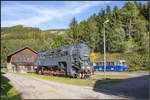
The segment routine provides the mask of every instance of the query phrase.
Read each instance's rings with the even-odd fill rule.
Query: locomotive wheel
[[[77,69],[73,67],[72,70],[73,76],[71,77],[76,78],[77,78],[77,74],[75,73],[77,73]]]
[[[72,70],[73,73],[72,78],[76,78],[76,75],[75,72],[76,74],[75,70]]]
[[[66,62],[59,62],[59,65],[60,67],[64,72],[63,76],[67,76],[67,66]]]
[[[42,75],[43,73],[41,69],[38,71],[38,74]]]
[[[76,78],[76,74],[73,74],[72,78]]]
[[[85,74],[86,73],[82,72],[81,77],[81,79],[84,79],[85,78]]]

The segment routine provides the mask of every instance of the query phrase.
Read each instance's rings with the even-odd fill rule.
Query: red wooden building
[[[23,73],[32,72],[36,71],[34,69],[35,65],[34,67],[34,62],[37,57],[37,52],[34,50],[28,47],[24,47],[26,48],[23,48],[14,52],[8,56],[7,57],[7,69],[11,72],[18,72]]]

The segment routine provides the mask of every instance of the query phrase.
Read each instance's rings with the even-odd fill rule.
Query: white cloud
[[[2,19],[1,26],[3,27],[8,26],[12,26],[20,24],[22,25],[31,26],[37,26],[44,23],[49,21],[49,22],[55,19],[63,19],[64,17],[68,17],[76,15],[93,6],[97,6],[105,2],[103,1],[66,1],[65,0],[64,5],[55,5],[55,7],[38,5],[30,4],[31,5],[19,4],[19,3],[14,5],[10,5],[8,6],[2,5]],[[12,18],[7,18],[10,17]],[[12,19],[15,18],[17,19]]]

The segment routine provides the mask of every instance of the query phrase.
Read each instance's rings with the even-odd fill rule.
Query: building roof
[[[37,52],[29,47],[27,46],[25,47],[20,49],[16,51],[15,51],[7,56],[8,57],[9,57],[25,49],[28,49],[32,51],[37,54],[39,52]]]

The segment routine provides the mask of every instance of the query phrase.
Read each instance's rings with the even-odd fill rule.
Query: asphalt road
[[[135,99],[148,99],[149,97],[149,93],[150,95],[149,91],[150,91],[149,87],[150,83],[149,84],[150,75],[145,75],[141,74],[143,75],[139,75],[136,77],[132,78],[123,80],[123,82],[110,86],[106,86],[100,87],[97,89],[94,90],[98,92],[103,92],[103,93],[116,95],[121,96],[123,96]]]

